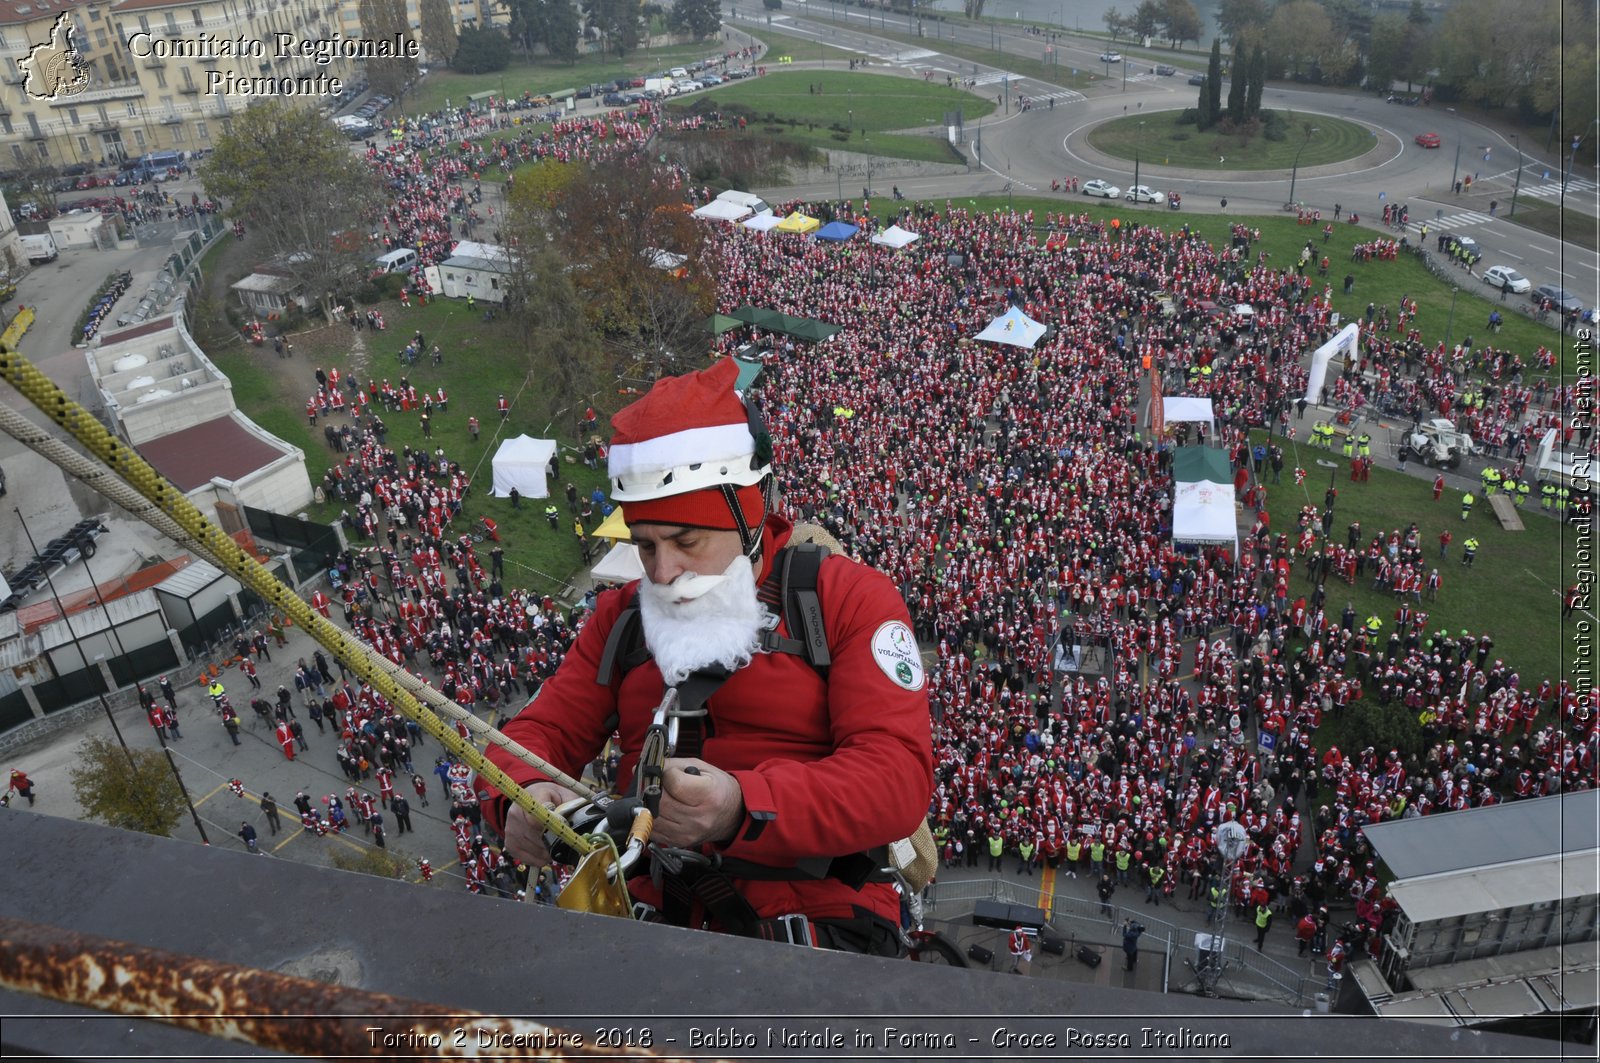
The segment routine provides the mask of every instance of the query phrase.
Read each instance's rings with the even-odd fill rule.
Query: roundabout
[[[1358,123],[1324,114],[1287,110],[1266,110],[1261,119],[1243,128],[1224,130],[1220,124],[1202,132],[1196,128],[1193,108],[1129,113],[1094,125],[1086,131],[1087,145],[1104,155],[1129,162],[1197,169],[1223,166],[1237,172],[1286,170],[1297,163],[1306,167],[1347,163],[1377,149],[1375,133]]]

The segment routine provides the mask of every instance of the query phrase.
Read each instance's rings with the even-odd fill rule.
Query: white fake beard
[[[759,647],[765,611],[757,597],[753,568],[748,557],[737,557],[714,586],[689,601],[679,601],[686,589],[708,578],[687,572],[669,585],[654,585],[647,576],[639,583],[639,601],[645,641],[668,687],[676,685],[697,669],[719,664],[731,671],[749,663]]]

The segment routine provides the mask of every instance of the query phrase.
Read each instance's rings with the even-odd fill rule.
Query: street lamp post
[[[1288,201],[1291,205],[1295,203],[1295,193],[1298,165],[1304,150],[1308,147],[1313,134],[1319,131],[1318,127],[1309,127],[1306,132],[1306,137],[1302,147],[1298,150],[1293,164],[1291,176],[1291,184]]]
[[[1461,150],[1461,140],[1460,117],[1455,108],[1446,108],[1449,112],[1456,115],[1455,131],[1456,149],[1451,184],[1451,191],[1455,190],[1459,173],[1459,166]]]
[[[1133,182],[1135,190],[1139,187],[1140,166],[1140,146],[1136,145],[1135,169]],[[1144,119],[1138,122],[1139,132],[1139,141],[1142,146]]]
[[[1523,168],[1523,154],[1520,147],[1520,137],[1516,134],[1511,134],[1512,138],[1516,144],[1519,156],[1518,167],[1514,185],[1513,196],[1509,209],[1508,218],[1514,217],[1516,209],[1521,177]]]

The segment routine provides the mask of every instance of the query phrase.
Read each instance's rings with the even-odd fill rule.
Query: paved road
[[[1011,30],[997,33],[992,25],[929,24],[918,48],[874,34],[881,18],[846,8],[835,23],[824,3],[770,16],[770,28],[860,54],[875,66],[975,79],[979,91],[1003,101],[999,114],[964,128],[964,144],[978,174],[900,180],[901,190],[913,198],[1002,193],[1008,182],[1016,193],[1048,194],[1052,178],[1101,176],[1124,188],[1133,183],[1134,166],[1101,154],[1087,144],[1087,129],[1108,119],[1191,107],[1196,91],[1183,76],[1157,77],[1149,61],[1129,59],[1126,82],[1113,76],[1081,92],[1010,73],[1007,57],[1041,60],[1046,40]],[[1409,203],[1414,240],[1419,227],[1471,234],[1486,250],[1482,268],[1498,263],[1515,266],[1537,284],[1558,283],[1599,303],[1600,263],[1595,254],[1506,221],[1520,156],[1508,133],[1432,108],[1393,106],[1371,95],[1273,86],[1264,91],[1263,105],[1312,118],[1321,113],[1363,125],[1373,133],[1373,148],[1358,160],[1300,168],[1294,179],[1294,198],[1331,216],[1335,202],[1376,222],[1385,203]],[[1225,172],[1165,166],[1153,159],[1140,161],[1139,183],[1183,193],[1185,211],[1261,214],[1278,211],[1289,198],[1291,171]],[[1561,160],[1540,155],[1525,142],[1519,197],[1551,203],[1562,200]],[[1054,42],[1056,61],[1066,70],[1117,71],[1097,61],[1104,42],[1066,35]],[[1566,207],[1600,215],[1600,189],[1594,172],[1582,167],[1566,187]],[[939,52],[940,41],[952,37],[964,45],[994,48],[991,61],[975,63]],[[1458,166],[1452,144],[1461,144],[1459,173],[1476,175],[1478,194],[1455,196],[1450,181]],[[1448,147],[1431,151],[1414,145],[1412,137],[1423,131],[1441,132]],[[768,18],[742,6],[740,26],[759,36]],[[828,196],[828,182],[775,192]],[[1023,114],[1015,110],[1018,96],[1045,103]],[[889,32],[907,32],[904,21],[889,20]],[[1129,210],[1162,212],[1160,207],[1126,205]],[[1489,199],[1501,203],[1494,217],[1489,216]]]

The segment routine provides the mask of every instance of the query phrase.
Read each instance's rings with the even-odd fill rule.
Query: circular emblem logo
[[[913,634],[905,623],[898,621],[889,621],[879,626],[872,639],[872,652],[879,667],[890,680],[904,689],[914,691],[922,689],[924,682],[924,675],[920,653]]]

